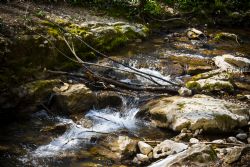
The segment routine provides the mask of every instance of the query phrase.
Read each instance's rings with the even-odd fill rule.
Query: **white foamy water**
[[[110,133],[115,132],[121,129],[131,130],[135,130],[138,126],[139,122],[135,117],[136,113],[140,110],[137,108],[131,108],[130,109],[124,108],[125,111],[116,111],[111,108],[107,108],[99,110],[90,110],[84,117],[93,121],[93,126],[90,128],[85,128],[82,126],[77,124],[70,119],[58,117],[57,118],[60,124],[68,124],[69,126],[68,130],[64,134],[53,140],[47,145],[43,145],[39,147],[21,160],[28,161],[28,159],[39,158],[51,157],[58,156],[64,152],[73,150],[79,148],[79,144],[89,143],[92,136],[98,136],[104,133]],[[101,133],[95,133],[99,131]]]

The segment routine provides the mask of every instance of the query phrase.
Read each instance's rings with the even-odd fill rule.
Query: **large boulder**
[[[223,131],[229,131],[237,127],[246,126],[249,119],[249,115],[250,109],[246,104],[238,104],[204,95],[196,95],[190,98],[186,97],[181,97],[175,96],[162,98],[157,100],[151,101],[142,108],[140,115],[144,112],[148,113],[153,124],[159,127],[169,128],[175,131],[181,131],[184,127],[192,130],[200,129],[204,129],[206,131],[216,130]]]
[[[97,104],[97,98],[95,94],[88,88],[83,84],[72,84],[70,85],[66,83],[64,85],[60,87],[61,88],[56,87],[53,89],[55,93],[53,97],[52,108],[54,111],[61,112],[65,114],[70,114],[77,113],[89,110],[90,109],[95,105]]]
[[[188,149],[182,152],[172,155],[171,155],[166,158],[162,160],[160,160],[150,165],[149,167],[167,167],[186,166],[208,166],[212,164],[217,158],[215,153],[213,149],[209,146],[204,144],[195,144]]]

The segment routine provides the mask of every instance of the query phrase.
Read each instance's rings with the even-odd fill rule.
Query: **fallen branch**
[[[137,69],[129,66],[111,58],[103,53],[99,51],[90,45],[81,38],[78,36],[66,30],[61,26],[54,22],[48,19],[44,18],[44,19],[57,27],[62,31],[69,34],[73,35],[77,39],[89,48],[98,54],[108,59],[109,60],[110,60],[117,64],[121,65],[130,69],[138,73],[148,76],[161,80],[170,84],[176,86],[180,87],[181,86],[177,84],[160,77],[144,72],[140,71]],[[72,52],[72,47],[71,50]]]
[[[61,75],[65,75],[79,77],[88,78],[93,81],[100,81],[125,89],[135,91],[143,91],[154,92],[158,91],[162,93],[165,92],[165,93],[176,94],[178,93],[178,87],[170,86],[163,86],[159,87],[151,86],[143,86],[139,87],[138,85],[128,84],[122,82],[107,78],[93,74],[89,74],[90,76],[79,74],[65,72],[61,71],[57,71],[47,70],[47,72],[48,72]]]

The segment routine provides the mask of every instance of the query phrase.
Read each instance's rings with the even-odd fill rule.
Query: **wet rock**
[[[149,160],[148,156],[144,154],[137,154],[136,156],[139,161],[144,162]]]
[[[178,153],[174,155],[169,156],[166,158],[162,160],[156,162],[150,165],[149,167],[166,167],[185,166],[208,166],[214,163],[217,158],[217,156],[214,151],[210,146],[203,144],[196,144],[194,145],[193,145],[189,148],[188,149]]]
[[[169,155],[175,154],[180,152],[186,149],[187,149],[188,146],[182,143],[178,143],[171,140],[166,140],[162,142],[155,147],[154,146],[153,153],[153,158],[157,158]]]
[[[93,123],[90,119],[84,118],[82,118],[76,122],[78,124],[85,128],[89,128],[93,127]]]
[[[198,143],[199,143],[199,140],[195,138],[192,138],[188,141],[193,144]]]
[[[41,128],[41,132],[47,132],[59,134],[62,134],[67,130],[68,126],[67,124],[58,124],[54,126],[47,126],[42,129]]]
[[[72,84],[70,85],[65,87],[65,84],[63,87],[57,88],[58,87],[54,88],[54,90],[55,94],[53,98],[52,110],[58,112],[60,112],[66,114],[70,114],[77,113],[89,110],[90,109],[96,104],[97,104],[97,98],[95,94],[88,88],[83,84]]]
[[[154,100],[145,105],[141,110],[141,112],[148,113],[153,124],[159,127],[169,128],[175,131],[180,131],[184,128],[191,129],[191,130],[202,129],[205,131],[212,131],[216,130],[223,131],[229,131],[237,127],[246,126],[248,122],[249,118],[249,107],[245,104],[237,104],[224,100],[214,98],[209,96],[203,95],[196,95],[190,98],[186,97],[180,97],[176,96],[163,98],[156,100]]]
[[[120,95],[114,92],[109,91],[105,92],[107,91],[103,92],[102,91],[99,95],[98,93],[98,106],[99,108],[112,107],[121,107],[123,103],[122,99]]]
[[[228,164],[230,164],[238,160],[239,159],[242,152],[244,148],[245,147],[240,147],[236,146],[232,148],[224,158],[224,162]]]
[[[185,96],[183,97],[187,96],[191,96],[192,94],[192,90],[188,89],[184,87],[182,87],[178,90],[178,94],[179,92],[180,96]]]
[[[247,134],[245,133],[240,133],[236,135],[237,138],[241,140],[243,140],[247,139]]]
[[[144,142],[140,141],[139,140],[138,145],[139,149],[142,154],[147,155],[154,149],[148,144]]]
[[[248,137],[247,140],[248,144],[250,144],[250,137]]]

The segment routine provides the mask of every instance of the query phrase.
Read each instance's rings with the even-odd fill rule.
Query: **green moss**
[[[51,89],[56,85],[61,83],[61,81],[59,80],[39,80],[29,83],[25,84],[25,86],[24,86],[31,95],[39,95],[46,90]]]
[[[234,91],[234,87],[228,82],[229,83],[223,83],[217,82],[214,84],[210,84],[208,83],[203,86],[202,89],[209,91],[214,91],[223,90],[228,92],[232,92]]]
[[[225,131],[229,131],[233,129],[237,124],[238,123],[229,116],[227,115],[220,115],[216,114],[214,115],[215,117],[216,122],[218,125],[218,127],[222,128],[219,130]]]
[[[186,86],[188,89],[201,90],[201,87],[199,83],[195,81],[190,81],[186,83]]]

